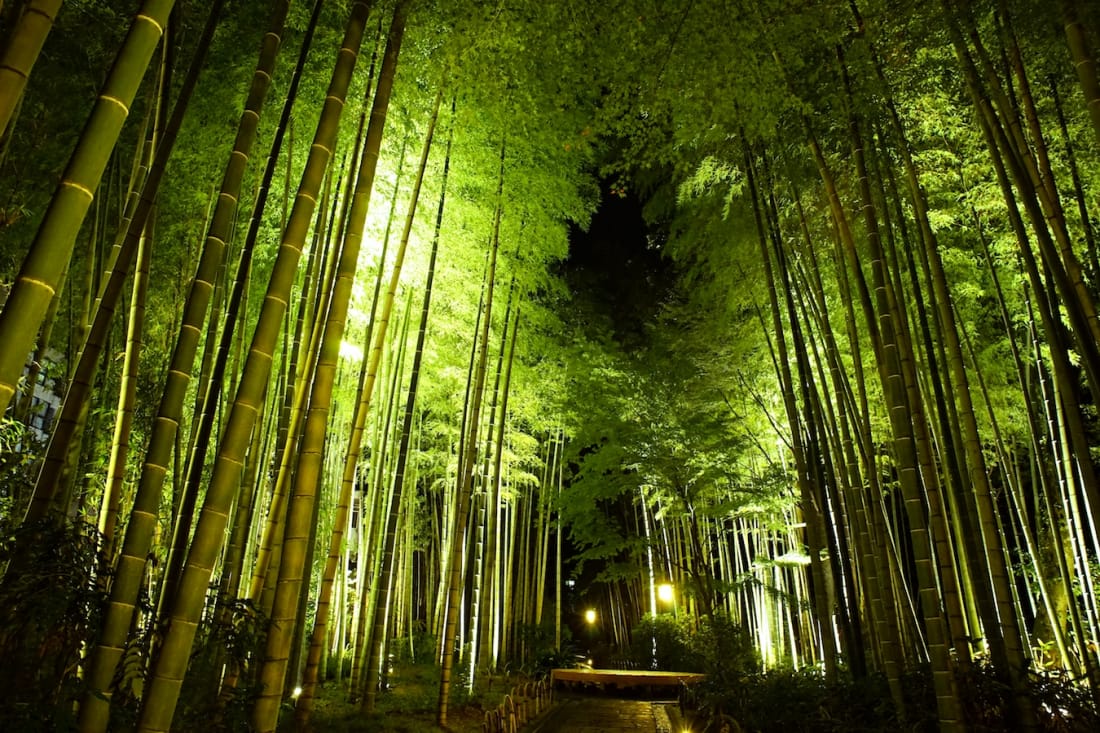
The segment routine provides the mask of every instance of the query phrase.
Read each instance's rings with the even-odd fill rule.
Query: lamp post
[[[586,663],[590,669],[593,665],[593,661],[591,649],[596,632],[597,613],[594,608],[588,608],[584,613],[584,618],[587,625],[588,648],[586,651]]]

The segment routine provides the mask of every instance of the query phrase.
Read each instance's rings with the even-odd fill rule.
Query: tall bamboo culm
[[[395,8],[375,95],[353,202],[348,215],[349,226],[342,250],[327,318],[298,461],[293,491],[288,506],[278,584],[275,594],[260,681],[264,688],[253,709],[253,725],[259,731],[274,731],[278,721],[278,711],[285,679],[287,658],[295,624],[305,620],[295,618],[305,570],[306,544],[310,536],[314,505],[321,476],[321,464],[336,368],[366,221],[407,15],[408,3],[401,1]]]
[[[0,315],[0,342],[6,345],[0,352],[0,415],[5,411],[15,393],[25,359],[32,349],[44,317],[70,259],[75,241],[141,81],[164,31],[175,0],[146,0],[136,15],[55,192]]]
[[[266,392],[274,354],[320,188],[330,162],[345,101],[363,37],[368,8],[367,2],[356,2],[351,6],[348,22],[310,152],[279,249],[237,391],[219,445],[217,457],[190,549],[160,654],[153,665],[143,700],[139,728],[141,732],[169,731],[214,565],[221,550],[230,507],[239,486],[249,439]]]

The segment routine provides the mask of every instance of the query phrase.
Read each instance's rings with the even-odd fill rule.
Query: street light
[[[668,583],[662,583],[657,588],[657,596],[660,601],[664,603],[672,603],[674,600],[674,589],[672,585]]]
[[[597,614],[595,610],[591,608],[585,611],[585,621],[590,625],[594,625],[597,619]]]

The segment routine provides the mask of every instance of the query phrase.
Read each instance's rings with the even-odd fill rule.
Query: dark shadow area
[[[608,335],[627,351],[643,347],[646,342],[646,326],[654,321],[675,280],[675,272],[670,261],[662,255],[658,244],[665,238],[647,223],[643,215],[643,203],[635,193],[612,187],[603,181],[601,202],[587,230],[573,227],[570,233],[570,255],[562,266],[562,272],[577,300],[577,313],[584,313],[589,326],[602,322],[610,331]]]

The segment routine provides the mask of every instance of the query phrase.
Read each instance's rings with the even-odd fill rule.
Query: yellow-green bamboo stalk
[[[412,428],[412,421],[429,309],[449,165],[450,145],[448,141],[441,193],[417,340],[396,463],[393,496],[390,500],[390,511],[382,518],[380,570],[376,591],[378,598],[376,602],[367,658],[363,703],[363,712],[372,712],[377,694],[382,651],[385,645],[385,619],[390,596],[390,583],[393,571],[397,516],[401,510],[404,485],[404,477]],[[424,147],[401,240],[400,251],[405,251],[415,218],[416,208],[433,140],[443,92],[442,88],[437,94],[425,138]],[[394,277],[391,281],[391,290],[396,282]]]
[[[238,489],[250,436],[266,391],[274,353],[322,181],[331,160],[341,115],[363,37],[368,8],[366,1],[353,3],[314,139],[274,265],[239,386],[224,431],[212,475],[160,653],[147,683],[138,729],[143,732],[169,731],[213,568],[223,543],[229,508]]]
[[[248,158],[255,136],[259,113],[269,85],[290,0],[280,0],[273,10],[232,153],[229,158],[214,213],[210,219],[207,238],[185,307],[181,326],[153,427],[115,575],[99,642],[92,655],[88,670],[89,691],[81,703],[80,724],[83,733],[105,730],[112,677],[125,645],[144,576],[145,565],[156,529],[161,493],[176,438],[204,317],[208,307],[214,279],[220,266]]]
[[[0,342],[5,346],[0,352],[0,414],[6,409],[14,394],[27,356],[32,349],[40,326],[72,253],[75,240],[153,53],[160,39],[175,0],[146,0],[137,13],[45,214],[0,315]]]
[[[144,328],[145,308],[148,290],[154,215],[151,211],[139,237],[126,336],[126,343],[110,455],[98,519],[98,530],[101,535],[101,553],[108,563],[112,563],[116,547],[115,537],[136,401],[138,373]],[[162,130],[167,108],[167,92],[171,87],[171,67],[168,53],[161,51],[160,70],[156,88],[156,104],[150,106],[154,120],[153,129],[146,142],[146,156],[151,160]]]
[[[61,5],[62,0],[31,0],[24,10],[11,34],[9,43],[0,61],[0,136],[7,129],[20,100],[30,74]]]
[[[489,334],[492,318],[492,308],[503,201],[504,169],[505,151],[502,143],[500,155],[500,170],[497,194],[497,202],[488,268],[486,275],[486,293],[483,318],[479,338],[479,356],[473,386],[469,424],[469,436],[466,441],[462,472],[458,477],[455,518],[449,551],[450,561],[446,616],[441,642],[442,656],[442,669],[437,712],[437,723],[446,728],[452,673],[455,659],[454,646],[460,611],[465,545],[466,525],[470,508],[472,487],[472,475],[476,456],[480,406],[485,385]]]
[[[248,598],[257,603],[264,613],[269,613],[269,591],[273,590],[271,571],[277,576],[278,556],[287,504],[288,488],[293,477],[294,463],[302,429],[302,423],[321,347],[322,329],[313,324],[301,324],[301,310],[299,316],[299,331],[304,326],[309,339],[304,358],[299,361],[293,385],[293,393],[285,439],[279,450],[280,457],[268,512],[258,547],[257,556],[252,569]],[[327,241],[325,249],[326,256],[316,293],[316,313],[323,313],[327,311],[334,272],[335,253],[338,249],[333,241]],[[314,238],[314,248],[319,247],[322,239],[318,232]],[[322,216],[315,226],[320,230]]]
[[[314,503],[321,476],[321,463],[337,363],[366,221],[409,4],[400,0],[395,9],[381,66],[353,202],[348,217],[349,223],[331,299],[298,460],[293,493],[288,504],[281,564],[259,680],[263,689],[253,708],[252,725],[262,733],[275,731],[303,577],[307,542],[310,537]],[[384,338],[392,301],[390,297],[383,309],[375,338]],[[404,240],[397,255],[391,289],[395,291],[406,246]],[[368,373],[366,389],[373,388],[373,381]]]
[[[103,556],[110,561],[116,548],[115,542],[116,526],[120,507],[126,460],[129,450],[130,436],[136,404],[139,357],[142,346],[142,341],[151,257],[151,226],[147,223],[146,232],[142,235],[137,254],[138,261],[134,276],[129,316],[127,326],[126,347],[120,383],[120,392],[106,480],[98,520],[98,529],[101,534]]]
[[[1065,33],[1073,62],[1083,94],[1086,107],[1089,113],[1098,143],[1100,143],[1100,81],[1098,77],[1096,60],[1090,51],[1088,40],[1078,14],[1074,0],[1060,0],[1060,6]]]
[[[92,293],[90,282],[87,296],[91,305],[87,327],[80,329],[79,357],[71,363],[68,388],[58,413],[25,516],[23,521],[37,521],[60,506],[67,507],[81,440],[88,418],[90,394],[98,370],[100,351],[109,335],[109,327],[115,311],[112,297],[121,293],[128,266],[117,275],[113,275],[118,256],[131,235],[130,231],[139,208],[154,156],[153,140],[148,134],[155,104],[148,104],[142,121],[139,139],[143,141],[134,152],[125,201],[118,230],[110,249],[105,252],[98,293]],[[94,262],[88,268],[93,271],[97,268]],[[37,348],[41,349],[49,345],[40,343]]]

